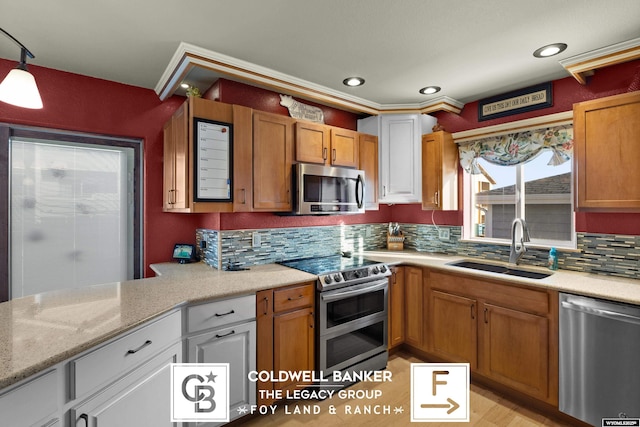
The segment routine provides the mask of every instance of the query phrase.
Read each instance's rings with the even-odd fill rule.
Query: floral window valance
[[[533,159],[546,150],[550,150],[554,153],[548,164],[554,166],[560,165],[570,160],[573,146],[573,129],[571,125],[564,125],[550,128],[546,128],[478,139],[467,143],[463,143],[459,146],[460,162],[464,170],[472,174],[481,174],[482,171],[478,164],[478,158],[482,158],[494,164],[505,166],[511,166],[523,163]]]

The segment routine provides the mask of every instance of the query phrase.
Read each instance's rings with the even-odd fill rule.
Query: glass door
[[[10,262],[11,299],[50,290],[126,280],[134,278],[133,186],[134,148],[58,142],[13,137],[10,141]]]

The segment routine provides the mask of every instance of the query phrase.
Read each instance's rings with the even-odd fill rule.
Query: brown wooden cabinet
[[[549,320],[543,316],[488,303],[482,304],[480,347],[480,359],[479,372],[488,377],[508,386],[543,400],[551,400],[549,384],[552,380],[550,373],[549,337],[550,333]]]
[[[358,150],[359,164],[358,168],[365,172],[365,209],[378,210],[378,136],[360,133],[359,136],[359,145]]]
[[[637,162],[640,157],[640,91],[637,91],[574,104],[574,168],[576,188],[576,209],[609,211],[624,210],[640,211],[640,170],[637,166]]]
[[[329,158],[330,140],[330,128],[322,124],[304,121],[297,121],[295,124],[295,133],[296,161],[301,162],[308,163],[325,164]]]
[[[279,371],[312,371],[315,367],[315,326],[314,313],[315,283],[309,282],[303,284],[261,291],[256,294],[257,346],[257,371],[273,371],[277,376]],[[273,383],[260,381],[258,385],[258,405],[271,404],[275,399],[263,396],[260,390],[272,391],[277,390],[289,390],[297,388],[298,383],[289,382]]]
[[[176,211],[189,210],[188,198],[190,193],[189,182],[189,148],[190,140],[188,132],[189,124],[188,102],[185,102],[179,107],[168,121],[164,124],[164,159],[163,170],[164,174],[163,207],[163,211]]]
[[[234,165],[233,182],[233,212],[249,212],[253,210],[252,200],[253,190],[253,128],[252,124],[253,110],[249,108],[237,105],[233,105],[234,129],[234,156],[233,161]]]
[[[478,305],[475,299],[439,291],[433,289],[430,293],[430,311],[428,317],[429,351],[445,360],[458,363],[469,363],[471,369],[476,369],[478,365],[477,356],[477,323],[476,319]]]
[[[466,276],[430,271],[427,289],[430,303],[427,337],[427,352],[442,360],[454,362],[468,362],[473,372],[530,396],[555,405],[558,401],[558,340],[558,294],[554,291],[481,280]]]
[[[404,328],[405,330],[405,323],[404,319],[405,313],[405,296],[404,267],[391,267],[392,274],[389,278],[388,305],[388,347],[391,349],[403,343],[405,339]]]
[[[358,132],[346,129],[331,127],[331,142],[330,161],[331,165],[357,168],[359,163],[358,162],[359,152],[358,154],[359,141]]]
[[[424,331],[423,326],[425,322],[423,282],[423,268],[408,266],[405,269],[405,343],[419,349],[424,349]]]
[[[458,149],[450,133],[443,131],[422,135],[422,210],[458,210]]]
[[[295,122],[295,144],[296,150],[295,159],[299,162],[312,163],[335,166],[351,167],[358,168],[358,151],[359,145],[358,133],[354,131],[329,126],[317,123],[302,121]]]
[[[164,212],[194,213],[239,211],[246,210],[246,196],[246,192],[252,189],[245,184],[246,176],[251,174],[251,162],[246,160],[252,156],[251,149],[251,109],[199,98],[190,97],[180,106],[164,126],[164,158],[163,171],[164,175],[163,208]],[[193,118],[208,119],[233,124],[234,129],[233,148],[233,202],[202,202],[194,200],[194,136]]]
[[[253,115],[253,211],[282,211],[287,212],[292,210],[291,177],[293,161],[293,135],[295,120],[285,116],[255,111]]]

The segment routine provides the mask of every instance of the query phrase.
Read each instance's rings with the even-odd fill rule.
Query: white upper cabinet
[[[421,188],[422,178],[421,155],[421,140],[422,134],[431,133],[432,128],[437,122],[435,118],[422,114],[386,114],[378,116],[372,116],[358,121],[358,131],[379,136],[379,203],[419,203],[422,199]]]

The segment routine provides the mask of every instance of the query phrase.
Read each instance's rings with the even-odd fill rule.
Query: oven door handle
[[[369,286],[363,287],[357,289],[342,291],[333,291],[321,294],[321,299],[325,302],[329,302],[337,300],[342,299],[349,296],[367,293],[383,289],[388,286],[387,281],[385,280]]]

